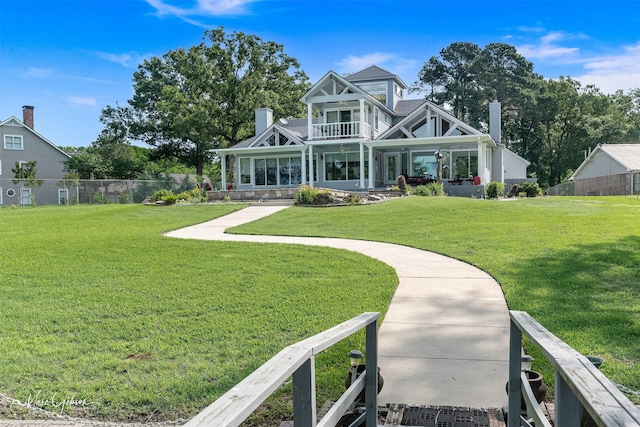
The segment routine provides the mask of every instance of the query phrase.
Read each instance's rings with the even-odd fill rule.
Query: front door
[[[23,188],[22,190],[21,188],[21,205],[26,206],[30,205],[31,203],[31,189],[27,188]]]
[[[385,153],[384,157],[385,161],[384,167],[385,179],[385,184],[397,184],[397,178],[401,173],[400,157],[399,153]]]

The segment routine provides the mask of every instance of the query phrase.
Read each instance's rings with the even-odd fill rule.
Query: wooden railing
[[[354,122],[343,122],[337,123],[315,124],[312,125],[312,139],[327,139],[350,138],[372,138],[371,127],[368,123],[364,123],[364,128],[361,129],[361,122],[358,121]]]
[[[322,427],[335,426],[363,389],[365,390],[366,427],[375,427],[377,423],[377,323],[379,312],[363,314],[321,333],[292,345],[284,349],[184,425],[186,427],[231,427],[239,426],[252,412],[291,376],[293,381],[293,410],[295,427]],[[314,356],[363,328],[366,328],[366,361],[365,372],[347,390],[320,421],[316,422],[316,401]]]
[[[525,376],[521,371],[521,350],[523,334],[537,347],[552,364],[555,370],[555,388],[554,395],[556,427],[580,427],[582,415],[587,415],[599,426],[640,426],[640,411],[619,391],[617,387],[596,368],[590,360],[559,339],[537,322],[527,312],[511,311],[511,330],[510,334],[508,427],[519,427],[527,424],[520,416],[522,395],[527,403],[527,416],[533,420],[536,427],[551,425],[542,413],[532,394]]]

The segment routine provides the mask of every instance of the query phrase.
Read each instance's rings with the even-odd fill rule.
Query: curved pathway
[[[330,247],[356,251],[384,262],[395,269],[399,278],[399,284],[379,331],[379,363],[385,383],[379,398],[379,404],[395,403],[493,408],[502,408],[507,402],[505,387],[508,376],[509,315],[507,306],[500,287],[494,279],[486,273],[466,263],[430,252],[394,244],[332,238],[320,238],[225,234],[227,228],[256,220],[288,207],[257,204],[225,216],[200,224],[167,233],[166,236],[191,239],[299,244]]]

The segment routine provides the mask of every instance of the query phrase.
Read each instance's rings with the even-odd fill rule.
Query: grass
[[[479,200],[460,198],[428,198],[412,197],[390,201],[383,204],[326,209],[293,208],[256,222],[235,228],[233,232],[243,233],[341,237],[398,243],[443,254],[469,262],[490,273],[501,285],[510,308],[528,312],[548,329],[582,353],[604,357],[606,361],[601,369],[611,380],[640,391],[640,200],[636,198],[553,198],[523,199],[511,202]],[[551,366],[540,362],[542,356],[538,354],[536,367],[549,379],[553,378]]]
[[[366,311],[385,311],[398,280],[392,268],[357,253],[316,247],[184,240],[164,237],[160,233],[217,217],[240,207],[232,205],[156,207],[131,205],[48,207],[0,210],[0,373],[0,393],[23,402],[34,402],[50,411],[98,419],[147,421],[180,419],[193,416],[284,347]],[[365,347],[361,334],[316,359],[320,400],[341,390],[348,349]],[[19,416],[12,408],[3,408],[3,416]],[[359,283],[360,293],[349,292],[353,283]]]

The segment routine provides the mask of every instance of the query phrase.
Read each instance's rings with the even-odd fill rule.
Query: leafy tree
[[[29,161],[20,165],[20,162],[15,162],[15,167],[11,169],[14,174],[14,179],[12,179],[13,183],[23,188],[25,187],[33,190],[44,185],[44,180],[36,178],[37,170],[37,161]],[[30,197],[30,202],[32,206],[36,206],[36,200],[32,190]]]
[[[411,91],[416,92],[424,92],[426,87],[428,87],[426,98],[441,105],[447,104],[451,106],[452,114],[457,118],[473,125],[478,125],[477,120],[471,120],[478,115],[470,112],[478,96],[477,71],[475,62],[482,50],[475,44],[468,42],[455,42],[440,51],[440,57],[432,56],[424,65],[418,75],[418,81],[412,86]]]
[[[143,141],[154,148],[152,160],[174,157],[186,165],[195,167],[197,175],[202,175],[204,163],[212,160],[210,149],[230,146],[252,135],[255,107],[270,107],[276,117],[289,117],[301,113],[303,107],[298,101],[309,88],[307,75],[299,69],[299,62],[285,54],[281,45],[239,32],[228,34],[220,27],[214,30],[206,31],[202,43],[191,48],[169,51],[161,57],[152,57],[140,65],[134,76],[134,95],[126,107],[107,107],[109,115],[123,125],[117,129],[126,129],[128,138]]]

